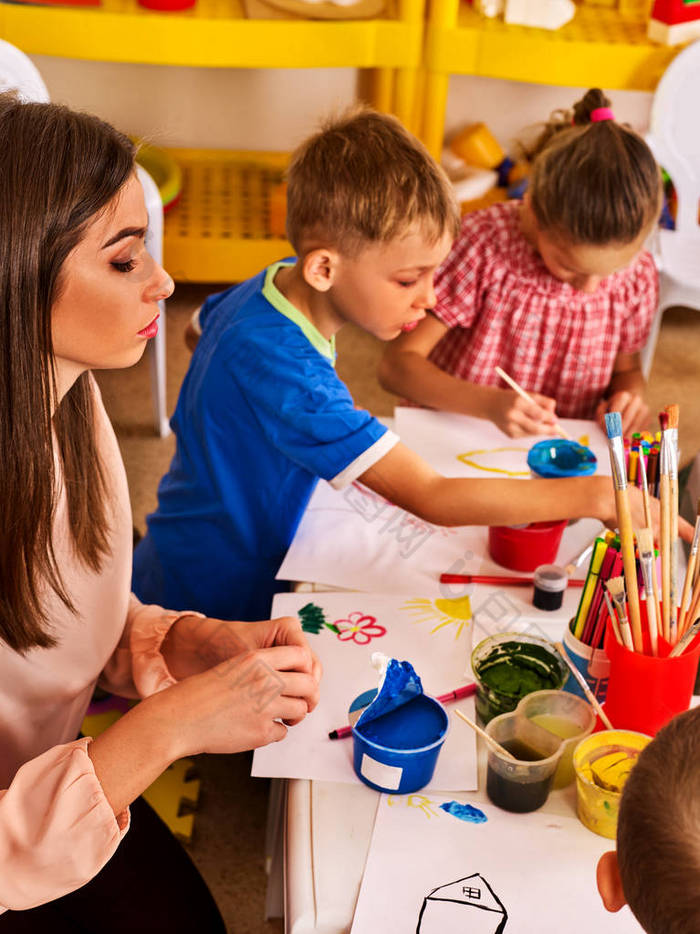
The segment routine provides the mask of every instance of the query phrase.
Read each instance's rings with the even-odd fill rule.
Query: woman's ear
[[[311,287],[320,292],[328,291],[333,284],[338,266],[339,256],[334,249],[322,247],[309,251],[304,258],[302,268],[303,278]]]
[[[598,861],[596,874],[598,891],[606,909],[611,912],[617,912],[627,903],[622,886],[616,851],[607,851]]]

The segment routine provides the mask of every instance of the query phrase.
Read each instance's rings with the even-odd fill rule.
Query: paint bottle
[[[568,577],[563,567],[551,564],[543,564],[536,568],[533,575],[534,585],[533,603],[535,607],[547,611],[553,611],[559,609],[562,605],[564,592],[568,583]]]

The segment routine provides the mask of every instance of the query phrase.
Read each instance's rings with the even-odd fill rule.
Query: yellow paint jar
[[[591,734],[579,742],[574,751],[573,760],[576,777],[577,797],[577,810],[579,818],[588,829],[607,838],[615,840],[620,799],[626,778],[642,750],[651,740],[650,736],[637,732],[622,730],[608,730]]]

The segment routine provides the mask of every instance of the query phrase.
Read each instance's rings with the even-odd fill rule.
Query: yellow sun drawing
[[[457,459],[462,463],[473,468],[487,472],[507,475],[511,477],[530,477],[529,470],[519,470],[496,466],[494,462],[500,460],[496,455],[495,459],[492,455],[507,454],[506,461],[510,460],[509,455],[515,452],[527,454],[528,448],[509,447],[491,449],[475,450],[456,455]],[[475,459],[479,457],[485,458],[491,463],[485,463]]]
[[[470,622],[472,617],[469,596],[465,596],[457,598],[438,598],[433,601],[427,598],[414,598],[408,601],[401,607],[415,617],[413,622],[418,623],[433,621],[437,623],[431,630],[431,634],[452,624],[456,627],[455,639],[459,638],[465,626]]]

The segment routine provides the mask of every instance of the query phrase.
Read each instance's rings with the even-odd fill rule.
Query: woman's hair
[[[359,105],[350,109],[340,117],[326,121],[321,130],[302,143],[293,154],[288,170],[287,215],[287,236],[298,254],[308,243],[321,240],[351,255],[370,243],[385,243],[408,232],[412,226],[417,225],[427,238],[436,242],[447,231],[454,237],[459,230],[460,217],[452,186],[444,173],[421,143],[404,128],[396,118]]]
[[[56,389],[51,323],[52,308],[63,287],[63,263],[82,238],[89,221],[113,199],[134,171],[134,147],[127,138],[94,116],[78,113],[54,104],[22,103],[10,92],[0,95],[0,454],[2,481],[0,488],[0,639],[17,652],[56,644],[44,604],[47,594],[52,590],[71,611],[75,611],[55,556],[52,529],[59,491],[58,472],[63,474],[72,547],[77,557],[90,569],[97,571],[108,548],[108,524],[105,481],[94,437],[94,415],[89,373],[79,377],[53,412]],[[59,464],[54,463],[54,432]]]
[[[642,752],[625,785],[621,799],[617,830],[617,852],[620,875],[625,897],[633,913],[648,934],[698,934],[700,930],[700,708],[695,708],[674,718]]]
[[[555,111],[532,147],[522,147],[527,157],[534,160],[528,186],[531,206],[540,230],[567,236],[573,243],[591,245],[624,244],[634,241],[657,216],[661,206],[661,179],[659,167],[645,141],[631,128],[612,119],[590,120],[594,110],[610,107],[610,102],[600,89],[590,89],[571,111]]]

